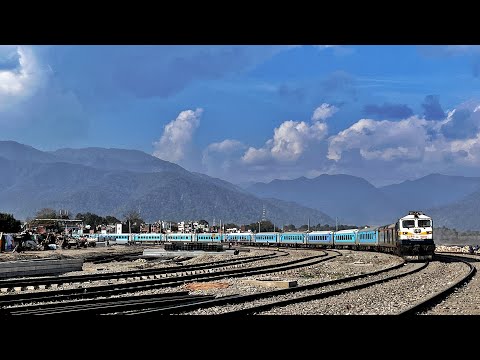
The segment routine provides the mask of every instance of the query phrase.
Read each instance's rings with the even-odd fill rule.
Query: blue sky
[[[196,171],[237,183],[342,173],[364,177],[375,185],[383,185],[416,178],[435,172],[452,175],[480,176],[480,46],[335,45],[281,46],[75,46],[0,46],[0,140],[14,140],[42,150],[53,150],[65,147],[98,147],[137,149]]]

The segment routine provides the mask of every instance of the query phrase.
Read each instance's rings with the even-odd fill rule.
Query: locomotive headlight
[[[427,231],[426,233],[428,234],[432,234],[432,231]]]
[[[407,232],[403,232],[403,235],[407,235],[409,233]]]

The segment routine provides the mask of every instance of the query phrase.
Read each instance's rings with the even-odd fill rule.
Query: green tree
[[[55,219],[57,218],[57,214],[55,210],[50,208],[43,208],[36,213],[36,218],[39,219]]]
[[[19,232],[21,227],[21,223],[18,219],[17,221],[12,214],[2,213],[0,213],[0,232],[13,233]]]
[[[260,228],[260,232],[270,232],[274,231],[274,225],[271,221],[267,220],[265,221],[261,221],[259,227],[259,222],[252,223],[248,225],[245,225],[245,231],[251,230],[253,232],[259,232],[259,228]],[[279,228],[275,226],[275,230],[278,232]]]
[[[233,228],[237,228],[238,230],[239,226],[233,223],[228,223],[224,225],[225,229]]]
[[[145,222],[140,216],[140,215],[137,211],[133,210],[132,210],[124,214],[126,224],[128,225],[126,226],[130,225],[130,231],[133,233],[139,233],[140,231],[140,225]]]
[[[291,224],[284,226],[284,231],[295,231],[296,229],[295,225]]]
[[[105,219],[105,223],[108,224],[115,224],[120,223],[122,222],[115,217],[113,216],[106,216]]]
[[[83,220],[84,224],[86,225],[90,225],[92,229],[95,229],[96,227],[105,223],[105,219],[99,215],[88,212],[86,213],[79,213],[76,215],[76,219],[79,220]]]

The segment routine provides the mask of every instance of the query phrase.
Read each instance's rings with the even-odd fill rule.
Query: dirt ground
[[[140,246],[115,245],[107,247],[95,247],[75,249],[62,249],[60,248],[56,250],[24,251],[19,253],[10,251],[0,253],[0,262],[6,261],[25,260],[44,258],[59,259],[85,258],[100,257],[107,255],[124,254],[141,254],[146,247]],[[153,246],[147,246],[150,248]]]

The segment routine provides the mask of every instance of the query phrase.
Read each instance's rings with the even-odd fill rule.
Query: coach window
[[[430,220],[420,220],[419,218],[418,222],[418,226],[421,227],[430,227],[431,225]]]
[[[406,228],[410,228],[415,227],[415,220],[403,220],[402,223],[403,227]]]

